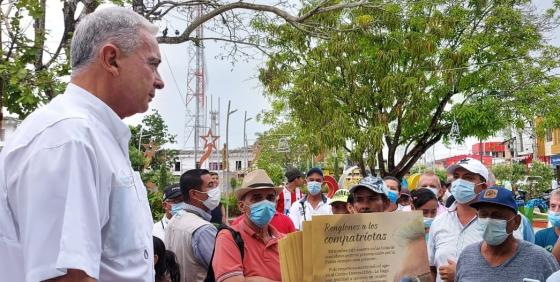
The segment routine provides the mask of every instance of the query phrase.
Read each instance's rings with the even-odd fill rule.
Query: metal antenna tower
[[[213,134],[220,135],[220,99],[218,96],[218,102],[217,111],[214,107],[213,101],[213,97],[211,95],[210,117],[210,129],[212,130]],[[218,165],[221,161],[221,158],[219,152],[220,148],[220,139],[218,139],[216,149],[212,155],[211,159],[214,163],[218,163]],[[213,170],[219,170],[223,169],[218,166],[218,167]]]
[[[195,31],[195,40],[189,42],[187,51],[188,61],[186,106],[187,110],[185,115],[184,138],[183,149],[189,148],[188,144],[194,144],[194,151],[195,167],[198,167],[199,156],[201,149],[200,140],[200,136],[205,134],[207,115],[205,99],[205,75],[206,77],[204,48],[203,41],[204,28],[201,24]],[[189,22],[201,16],[203,12],[202,4],[193,8],[186,10],[186,15]]]

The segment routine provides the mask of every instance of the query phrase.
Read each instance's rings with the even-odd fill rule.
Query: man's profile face
[[[159,47],[155,37],[146,31],[141,30],[138,35],[142,41],[136,49],[126,56],[121,52],[116,62],[119,69],[119,74],[116,80],[114,90],[114,94],[120,96],[121,100],[116,111],[121,113],[124,117],[147,111],[149,104],[155,96],[155,90],[164,88],[164,84],[158,71],[158,67],[161,61]]]

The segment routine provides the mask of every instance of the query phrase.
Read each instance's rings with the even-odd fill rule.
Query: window
[[[209,169],[212,170],[216,171],[217,170],[222,170],[223,168],[222,164],[221,162],[217,163],[219,162],[210,162],[209,165]]]
[[[179,172],[180,170],[181,165],[180,161],[175,161],[174,166],[174,171]]]
[[[240,161],[236,161],[236,170],[241,170],[242,168],[242,162]]]
[[[552,131],[551,129],[547,129],[546,132],[546,142],[552,142]]]

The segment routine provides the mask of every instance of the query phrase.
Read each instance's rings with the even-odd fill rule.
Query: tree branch
[[[298,24],[303,22],[312,16],[337,10],[356,7],[366,4],[368,0],[359,0],[361,1],[350,3],[342,3],[327,7],[321,7],[324,3],[323,1],[309,12],[301,16],[295,16],[282,9],[269,5],[240,2],[229,3],[221,6],[216,6],[216,8],[194,20],[179,36],[173,37],[158,37],[158,42],[165,44],[175,44],[185,42],[191,40],[191,33],[198,27],[206,22],[223,13],[235,9],[241,9],[266,12],[272,13],[283,19],[290,24],[295,26]]]

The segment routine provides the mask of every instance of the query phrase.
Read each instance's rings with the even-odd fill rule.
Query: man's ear
[[[111,44],[106,44],[102,46],[99,52],[100,61],[103,68],[114,76],[119,76],[119,66],[117,60],[122,54],[120,50],[115,45]]]
[[[387,198],[383,198],[383,209],[384,211],[388,209],[390,205],[390,200]]]
[[[242,214],[246,213],[245,212],[246,205],[245,204],[243,201],[238,201],[237,204],[239,209]]]
[[[514,219],[513,222],[514,220],[514,229],[512,230],[516,230],[521,226],[522,222],[522,218],[521,215],[517,214]]]

